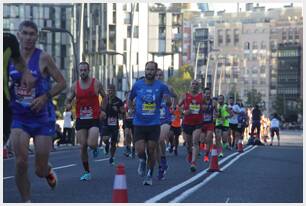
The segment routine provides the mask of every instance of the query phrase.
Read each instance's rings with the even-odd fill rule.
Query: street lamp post
[[[209,51],[208,58],[205,71],[205,80],[204,78],[205,83],[205,87],[207,87],[207,81],[208,71],[209,63],[212,52],[217,52],[221,50],[218,49],[213,49],[210,53]]]
[[[208,42],[207,51],[209,51],[210,46],[210,42],[212,42],[212,40],[210,39],[206,39],[203,41],[201,41],[198,43],[196,55],[196,59],[194,73],[194,80],[196,79],[197,73],[197,66],[199,51],[201,43]]]
[[[56,32],[65,33],[69,35],[71,39],[73,49],[74,63],[75,61],[74,71],[74,75],[73,80],[75,81],[78,77],[77,61],[77,57],[74,40],[74,36],[69,31],[65,29],[53,27],[44,27],[40,30],[43,32]]]

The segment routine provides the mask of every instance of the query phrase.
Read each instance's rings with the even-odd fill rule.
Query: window
[[[127,26],[127,37],[130,38],[131,38],[131,26]]]
[[[133,36],[134,38],[138,38],[139,36],[139,26],[134,26]]]
[[[289,29],[288,35],[288,39],[291,40],[293,40],[293,30],[291,29]]]
[[[159,39],[164,40],[166,39],[166,31],[165,27],[159,27]]]
[[[263,40],[261,43],[261,49],[264,49],[262,50],[266,49],[266,44]]]
[[[217,34],[218,32],[218,46],[222,45],[223,43],[223,30],[218,30]]]
[[[139,54],[140,53],[136,52],[136,65],[140,64],[139,63]]]
[[[165,14],[159,14],[159,24],[162,25],[166,25],[166,18]]]
[[[234,45],[237,45],[239,42],[239,30],[238,29],[234,29]]]
[[[295,30],[295,39],[299,39],[299,32],[297,28]]]
[[[283,30],[282,33],[282,40],[286,40],[287,36],[286,30]]]
[[[226,45],[230,44],[231,42],[231,40],[230,29],[226,29]]]
[[[258,49],[258,46],[256,41],[253,41],[252,49],[254,50]]]
[[[250,43],[249,42],[245,42],[244,45],[244,49],[246,50],[250,50]]]
[[[125,42],[123,42],[123,46],[124,48],[122,49],[127,50],[127,39],[122,40]]]

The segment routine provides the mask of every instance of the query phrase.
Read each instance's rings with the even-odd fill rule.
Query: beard
[[[83,80],[87,80],[89,76],[87,75],[81,75],[81,79]]]
[[[145,78],[148,80],[154,80],[155,79],[155,75],[147,74],[145,74]]]

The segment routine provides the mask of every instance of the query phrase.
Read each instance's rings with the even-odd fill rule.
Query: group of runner
[[[134,83],[130,92],[126,92],[124,101],[117,97],[115,85],[109,85],[106,94],[100,81],[90,76],[90,65],[85,61],[78,64],[80,79],[73,83],[68,93],[65,104],[67,112],[71,110],[73,101],[75,98],[76,112],[76,134],[80,147],[81,159],[84,171],[81,175],[80,180],[87,181],[91,179],[88,152],[88,146],[96,158],[99,154],[98,145],[99,132],[102,124],[103,141],[107,150],[110,154],[109,163],[114,164],[115,153],[119,137],[119,119],[124,119],[125,155],[138,156],[139,162],[137,173],[144,178],[143,185],[152,185],[153,177],[156,161],[158,165],[157,178],[163,180],[169,167],[166,157],[167,144],[171,145],[169,151],[178,154],[179,137],[182,131],[187,153],[188,166],[192,172],[196,171],[198,155],[200,150],[205,150],[203,161],[208,163],[210,150],[215,140],[220,158],[224,156],[224,149],[232,150],[243,137],[242,135],[248,122],[246,112],[240,99],[235,104],[232,96],[226,104],[223,94],[212,98],[210,88],[201,88],[198,80],[192,80],[189,91],[179,99],[173,89],[163,82],[163,72],[154,61],[147,62],[145,66],[145,76]],[[17,186],[24,202],[31,202],[30,187],[30,182],[28,178],[28,150],[30,137],[34,137],[36,175],[46,179],[51,188],[55,188],[58,179],[49,162],[49,154],[52,148],[52,138],[55,133],[55,113],[52,98],[64,90],[66,86],[64,78],[49,54],[35,47],[38,37],[38,30],[36,24],[30,21],[25,21],[20,24],[17,35],[20,43],[20,55],[26,61],[26,66],[31,73],[24,84],[24,76],[12,60],[8,65],[8,71],[11,81],[9,93],[11,97],[9,101],[12,112],[12,119],[10,137],[15,155],[16,165],[16,172],[15,177]],[[34,77],[36,85],[31,85],[30,79]],[[51,87],[51,77],[55,81]],[[99,96],[103,98],[99,103]]]

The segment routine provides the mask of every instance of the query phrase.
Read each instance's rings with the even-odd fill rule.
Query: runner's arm
[[[70,87],[65,101],[66,108],[69,110],[71,110],[72,106],[71,105],[73,98],[74,100],[75,94],[75,87],[76,83],[73,83],[71,87],[71,89]]]
[[[41,110],[43,106],[55,96],[59,94],[60,92],[66,88],[66,83],[64,78],[53,60],[50,55],[44,52],[43,52],[39,60],[39,64],[43,74],[49,75],[54,79],[56,83],[49,91],[42,95],[34,99],[31,105],[32,110],[37,112]]]

